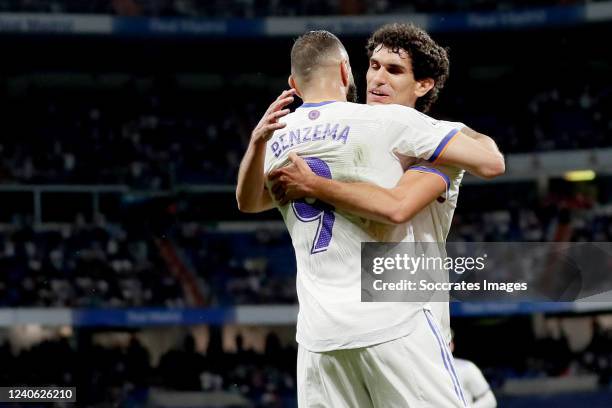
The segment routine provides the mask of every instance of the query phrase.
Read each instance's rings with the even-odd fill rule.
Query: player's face
[[[416,105],[418,84],[413,75],[411,58],[405,50],[401,49],[396,53],[390,49],[381,45],[375,49],[371,57],[366,77],[367,85],[367,93],[366,104],[399,104],[411,107]]]

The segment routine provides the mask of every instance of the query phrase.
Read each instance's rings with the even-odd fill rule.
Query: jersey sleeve
[[[406,171],[415,171],[423,173],[429,173],[434,174],[442,178],[446,185],[446,189],[444,194],[439,201],[447,201],[456,193],[462,178],[464,171],[461,169],[447,165],[435,165],[426,161],[422,161],[409,167]]]
[[[456,122],[440,120],[440,122],[444,123],[454,128],[456,128],[460,130],[460,131],[468,126],[461,122]]]
[[[392,137],[392,143],[391,150],[394,154],[404,156],[415,157],[433,162],[439,157],[454,137],[461,129],[455,126],[453,122],[438,121],[414,109],[398,105],[385,105],[380,108],[385,108],[384,115],[387,122],[387,130]]]

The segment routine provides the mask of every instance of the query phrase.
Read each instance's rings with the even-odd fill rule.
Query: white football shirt
[[[440,176],[446,184],[446,190],[444,194],[424,208],[409,221],[407,225],[414,242],[428,242],[445,243],[451,226],[459,195],[459,190],[465,171],[449,165],[441,165],[422,160],[407,169],[411,171],[426,172]],[[449,343],[451,339],[449,304],[445,302],[432,302],[431,307],[433,313],[439,319],[443,333]],[[465,124],[457,122],[444,122],[453,128],[463,129]]]
[[[300,200],[279,208],[289,231],[296,255],[297,267],[296,285],[300,308],[297,327],[297,341],[308,350],[317,352],[346,348],[357,348],[392,340],[409,334],[414,326],[413,316],[421,310],[421,305],[413,303],[361,303],[360,242],[375,241],[413,241],[408,228],[369,222],[358,217],[336,211],[330,206],[320,202]],[[398,105],[382,105],[372,106],[343,102],[324,102],[315,104],[305,104],[284,118],[285,128],[275,132],[266,145],[265,173],[288,164],[288,152],[294,152],[303,157],[317,175],[343,181],[365,181],[389,188],[396,185],[404,171],[395,154],[434,161],[458,129],[449,124],[435,120],[410,108]]]

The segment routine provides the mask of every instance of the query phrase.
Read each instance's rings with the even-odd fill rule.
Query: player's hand
[[[288,109],[283,109],[288,105],[293,102],[295,91],[293,88],[282,92],[277,98],[268,108],[257,125],[254,129],[251,135],[251,143],[255,144],[266,143],[271,137],[275,130],[284,128],[287,124],[279,122],[279,119],[287,115],[291,111]]]
[[[288,156],[292,164],[272,171],[268,174],[268,178],[272,183],[271,192],[275,199],[281,206],[286,204],[290,201],[312,196],[313,187],[316,182],[317,176],[312,171],[306,162],[292,151]]]

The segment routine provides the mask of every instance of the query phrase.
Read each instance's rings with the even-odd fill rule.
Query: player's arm
[[[490,137],[484,134],[478,132],[464,125],[465,126],[459,130],[466,135],[476,141],[484,148],[493,152],[497,153],[501,155],[501,153],[497,145],[494,140]]]
[[[397,137],[393,146],[393,152],[399,156],[414,157],[427,160],[434,164],[445,164],[464,169],[477,176],[487,179],[497,177],[505,172],[505,164],[503,156],[496,147],[492,149],[492,140],[458,123],[438,121],[413,109],[392,105],[387,105],[377,110],[387,125],[386,132]]]
[[[505,161],[503,156],[492,139],[469,128],[465,127],[440,145],[429,160],[434,164],[449,164],[457,167],[462,168],[475,175],[482,178],[489,179],[497,177],[501,175],[505,172]]]
[[[278,120],[289,113],[289,110],[283,108],[293,101],[293,89],[283,92],[269,107],[252,133],[247,150],[240,164],[236,192],[236,197],[239,210],[243,212],[252,213],[261,212],[273,208],[274,204],[271,197],[265,187],[264,167],[266,143],[275,131],[283,128],[287,125],[278,121]]]
[[[268,175],[273,184],[272,193],[282,206],[290,201],[306,197],[313,197],[328,203],[341,210],[373,220],[389,224],[399,224],[407,222],[426,206],[446,191],[448,181],[441,177],[442,173],[434,169],[430,171],[407,171],[395,187],[388,189],[372,184],[363,182],[347,183],[321,177],[313,173],[305,161],[294,153],[290,153],[291,165],[275,170]]]

